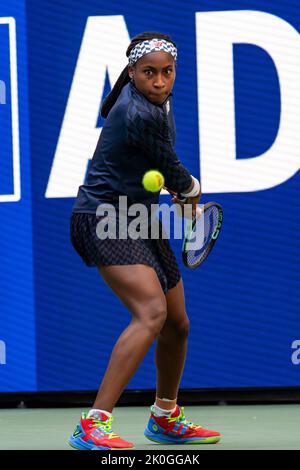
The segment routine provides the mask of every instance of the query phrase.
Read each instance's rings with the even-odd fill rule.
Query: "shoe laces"
[[[196,429],[202,428],[201,427],[200,425],[196,425],[191,422],[188,422],[185,417],[184,411],[184,407],[180,407],[180,413],[178,416],[174,417],[167,418],[169,423],[173,422],[177,422],[177,421],[181,424],[186,425],[191,428]]]
[[[113,417],[107,417],[109,418],[105,421],[101,421],[100,418],[99,418],[95,416],[92,416],[89,418],[92,422],[92,427],[100,428],[100,429],[105,431],[108,434],[109,438],[114,438],[119,437],[118,435],[113,432],[108,432],[111,431],[111,427],[113,419]]]

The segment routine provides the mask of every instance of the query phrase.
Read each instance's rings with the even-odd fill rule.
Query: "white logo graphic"
[[[9,64],[11,96],[11,114],[12,136],[12,146],[13,150],[12,154],[13,164],[13,193],[9,194],[0,194],[0,202],[8,202],[20,200],[21,196],[20,168],[19,143],[19,129],[18,106],[18,92],[17,69],[16,33],[16,28],[15,19],[11,17],[0,17],[0,27],[5,24],[9,26]],[[1,104],[6,104],[6,90],[4,82],[1,82],[0,89],[0,100]],[[0,172],[1,170],[1,161],[0,163]]]
[[[166,103],[166,113],[168,114],[170,110],[170,104],[169,99]]]

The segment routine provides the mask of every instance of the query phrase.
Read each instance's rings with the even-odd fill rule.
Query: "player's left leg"
[[[184,292],[182,278],[176,286],[169,290],[165,295],[167,303],[167,318],[164,325],[157,338],[155,358],[157,373],[157,397],[163,398],[176,399],[185,362],[187,350],[187,345],[189,330],[189,320],[186,312]]]
[[[189,331],[189,321],[186,313],[184,291],[182,279],[180,279],[176,286],[168,291],[166,295],[167,307],[167,318],[163,327],[157,339],[155,358],[157,372],[156,399],[155,404],[151,409],[151,415],[144,435],[149,439],[159,443],[179,443],[186,444],[215,443],[220,440],[220,433],[206,429],[200,426],[187,421],[184,415],[184,407],[180,408],[177,404],[177,397],[181,378],[185,363],[187,348],[187,342]]]

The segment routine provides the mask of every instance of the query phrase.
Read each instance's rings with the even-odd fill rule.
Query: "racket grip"
[[[187,206],[182,205],[178,203],[176,203],[176,209],[177,215],[181,217],[186,219],[191,220],[193,219],[191,208],[187,208]],[[179,200],[182,202],[183,202],[181,199],[177,198]]]
[[[177,196],[177,198],[180,202],[185,203],[187,199],[187,197],[184,197],[182,194],[178,193]]]

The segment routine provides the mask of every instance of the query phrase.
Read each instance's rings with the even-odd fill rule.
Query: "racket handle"
[[[196,219],[197,219],[203,215],[203,208],[197,205],[196,210],[196,216],[195,214]],[[177,197],[177,198],[180,202],[185,203],[187,199],[180,194]],[[187,219],[189,219],[193,218],[193,217],[188,215]],[[180,212],[177,208],[177,213],[182,216],[183,215],[178,212]],[[181,207],[180,208],[181,210]]]
[[[193,219],[193,216],[191,211],[189,209],[187,212],[186,208],[184,212],[184,207],[177,203],[176,206],[176,211],[178,216],[183,217],[183,214],[185,214],[184,218],[188,219],[189,220]],[[197,204],[196,211],[196,216],[195,214],[196,219],[197,219],[203,215],[203,211]]]
[[[180,202],[185,203],[187,199],[188,198],[183,196],[180,194],[181,193],[177,194],[177,198]]]
[[[196,217],[197,219],[201,217],[203,215],[204,209],[202,204],[200,208],[198,204],[197,206],[196,211]]]

